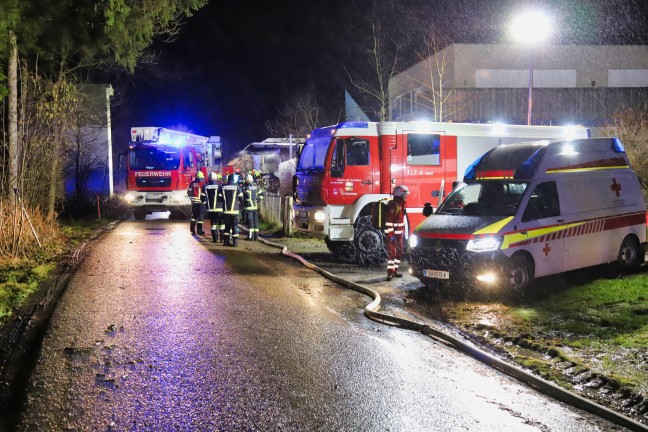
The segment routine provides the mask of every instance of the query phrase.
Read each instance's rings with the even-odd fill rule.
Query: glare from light
[[[469,251],[478,252],[482,252],[493,251],[498,249],[501,243],[501,239],[497,237],[483,237],[481,238],[473,239],[468,242],[466,249]]]
[[[541,11],[536,10],[532,10],[516,16],[511,22],[510,33],[515,42],[531,45],[537,45],[547,40],[551,32],[551,23],[549,17]]]
[[[410,268],[412,267],[408,268],[408,273],[411,275],[413,275],[414,272],[412,268]]]
[[[577,136],[577,132],[578,128],[574,125],[564,126],[564,138],[568,140],[572,140],[576,138]]]
[[[411,248],[415,248],[417,246],[418,242],[418,238],[416,235],[412,234],[409,239],[409,245]]]
[[[502,136],[507,134],[507,129],[505,124],[501,123],[494,123],[492,126],[492,134],[496,136]]]
[[[134,194],[129,192],[124,195],[124,200],[127,202],[131,202],[136,199]]]
[[[476,279],[480,282],[489,284],[493,284],[497,281],[497,277],[494,273],[490,272],[487,273],[476,275]]]
[[[574,146],[570,143],[566,143],[568,144],[564,144],[560,153],[561,155],[570,156],[574,156],[579,154],[576,150],[575,152]]]
[[[324,211],[316,211],[313,217],[316,222],[324,222],[326,219],[326,215]]]
[[[175,192],[173,196],[173,199],[177,201],[179,201],[183,200],[187,196],[186,192],[185,192],[179,191],[181,192]]]

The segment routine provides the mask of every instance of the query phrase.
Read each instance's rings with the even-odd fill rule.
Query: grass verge
[[[0,260],[0,326],[4,325],[29,296],[51,280],[55,274],[59,263],[78,245],[89,238],[100,229],[112,222],[107,219],[89,219],[65,220],[59,222],[58,230],[60,234],[56,240],[56,247],[43,248],[43,252],[38,254],[31,258],[15,259],[6,259]]]

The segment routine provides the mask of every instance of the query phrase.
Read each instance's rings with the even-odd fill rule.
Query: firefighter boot
[[[203,227],[203,222],[199,221],[197,223],[197,232],[199,235],[203,235],[204,234]]]
[[[240,238],[236,237],[233,237],[233,242],[232,246],[234,247],[238,247],[238,239]]]
[[[224,229],[220,229],[219,232],[220,230],[220,242],[223,243],[224,243],[225,237],[224,233]]]
[[[196,223],[193,219],[190,223],[190,228],[191,234],[196,234],[195,227]]]
[[[219,231],[216,229],[211,229],[212,242],[217,243],[219,240]]]
[[[253,234],[253,240],[258,241],[259,239],[259,235],[258,231],[255,231]]]
[[[228,235],[224,235],[223,244],[223,246],[229,246],[231,245],[230,240],[230,236]]]

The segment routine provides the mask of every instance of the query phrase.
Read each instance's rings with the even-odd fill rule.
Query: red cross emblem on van
[[[613,178],[613,182],[611,186],[611,190],[616,193],[616,197],[620,197],[620,192],[622,189],[622,188],[621,184],[616,182],[616,178]]]

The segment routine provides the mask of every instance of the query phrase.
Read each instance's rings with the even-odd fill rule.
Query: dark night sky
[[[250,0],[243,2],[211,0],[208,5],[189,18],[174,42],[156,42],[152,49],[158,54],[155,64],[142,64],[133,75],[122,74],[112,83],[117,93],[113,105],[113,127],[116,143],[127,140],[129,126],[148,125],[185,128],[201,135],[221,135],[229,152],[236,151],[252,141],[266,138],[265,121],[274,118],[279,110],[296,94],[311,89],[326,110],[325,117],[336,119],[343,106],[345,87],[356,97],[360,97],[350,82],[345,69],[356,79],[372,74],[367,55],[362,51],[371,45],[371,22],[380,23],[385,36],[401,45],[401,70],[416,63],[415,51],[420,48],[427,28],[431,28],[451,43],[506,43],[507,22],[516,10],[530,4],[541,7],[554,17],[556,31],[550,43],[572,44],[648,44],[648,23],[647,0],[540,0],[536,1],[504,0],[338,0],[316,1],[292,0]]]

